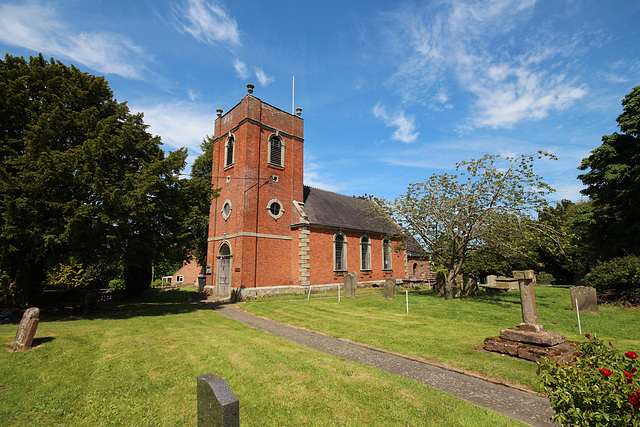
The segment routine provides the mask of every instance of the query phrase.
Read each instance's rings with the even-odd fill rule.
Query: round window
[[[277,216],[280,212],[281,208],[280,204],[276,202],[273,202],[270,207],[270,211],[273,216]]]
[[[231,214],[232,208],[231,202],[228,199],[224,204],[222,208],[222,215],[225,220],[229,218],[230,214]]]
[[[284,214],[284,209],[281,203],[276,199],[272,199],[268,204],[267,206],[267,210],[270,216],[277,220],[278,219]]]

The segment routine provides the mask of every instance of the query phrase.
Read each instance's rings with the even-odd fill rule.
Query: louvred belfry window
[[[270,139],[270,144],[269,163],[274,166],[283,167],[283,147],[282,140],[277,136],[272,136]]]
[[[233,136],[232,136],[228,138],[226,146],[226,150],[225,167],[227,167],[233,165],[234,161],[234,143],[235,141]]]

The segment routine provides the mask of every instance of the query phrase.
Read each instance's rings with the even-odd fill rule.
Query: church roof
[[[354,230],[393,235],[400,235],[402,232],[399,226],[388,217],[388,220],[376,219],[372,214],[375,210],[373,205],[376,202],[368,198],[348,196],[307,186],[304,186],[304,212],[310,225],[320,226],[333,228]],[[406,244],[407,255],[411,257],[428,257],[428,254],[412,236],[408,236]]]
[[[396,224],[382,219],[376,219],[373,215],[375,202],[368,198],[347,196],[307,186],[304,186],[304,211],[310,224],[335,228],[357,230],[385,234],[398,235],[401,231]]]

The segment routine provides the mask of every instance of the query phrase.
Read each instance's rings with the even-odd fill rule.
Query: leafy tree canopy
[[[640,222],[637,217],[640,210],[640,86],[637,86],[622,100],[623,112],[617,119],[621,133],[616,132],[602,137],[602,144],[590,153],[589,157],[583,159],[578,170],[587,171],[577,177],[588,187],[581,192],[590,197],[594,204],[596,220],[594,234],[601,258],[605,260],[626,254],[640,254],[640,241],[637,237],[640,233]]]
[[[192,201],[179,174],[186,164],[186,148],[165,154],[158,138],[148,134],[141,114],[131,114],[126,104],[117,102],[105,80],[54,60],[47,61],[41,55],[27,60],[6,55],[0,66],[0,264],[13,278],[12,287],[20,303],[25,304],[51,267],[72,260],[97,275],[116,264],[124,268],[125,278],[144,278],[142,282],[128,280],[128,291],[140,291],[151,282],[151,265],[162,258],[184,256],[186,242],[191,238],[182,210]]]
[[[545,195],[553,191],[533,170],[534,159],[553,156],[541,152],[536,154],[502,158],[496,155],[487,155],[477,160],[466,161],[456,164],[456,174],[433,174],[427,181],[410,185],[406,194],[399,197],[394,201],[381,201],[381,212],[390,212],[396,221],[402,224],[408,234],[416,238],[432,255],[432,262],[443,265],[448,269],[447,286],[454,287],[456,275],[464,271],[464,267],[468,262],[471,269],[472,255],[478,259],[483,251],[492,251],[515,256],[522,243],[535,229],[535,223],[530,216],[546,205]]]

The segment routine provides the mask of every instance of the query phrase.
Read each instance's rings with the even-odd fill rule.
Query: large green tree
[[[583,159],[579,169],[586,172],[577,177],[588,187],[581,192],[590,197],[594,206],[595,222],[593,231],[601,260],[607,260],[627,254],[640,255],[640,223],[639,219],[640,205],[640,86],[634,88],[622,101],[623,113],[616,119],[621,132],[603,136],[601,145],[590,153],[589,157]]]
[[[187,218],[192,238],[192,255],[205,272],[208,241],[209,213],[211,198],[217,197],[218,191],[212,187],[213,140],[210,136],[206,136],[200,146],[202,154],[196,158],[191,168],[191,176],[188,182],[188,190],[194,200],[200,201],[191,204],[187,214]]]
[[[546,272],[551,273],[555,279],[567,284],[580,284],[584,276],[588,273],[591,266],[597,256],[593,242],[591,232],[595,223],[592,203],[583,201],[576,203],[566,200],[562,200],[554,205],[546,207],[538,214],[539,227],[546,232],[536,238],[535,247]]]
[[[50,267],[72,260],[99,274],[102,266],[118,264],[123,270],[128,292],[137,293],[151,282],[151,265],[160,259],[184,253],[189,234],[182,210],[189,202],[189,196],[183,191],[184,183],[179,174],[184,167],[187,154],[185,148],[165,155],[159,139],[148,133],[141,114],[131,114],[126,104],[116,101],[105,80],[54,60],[47,61],[41,55],[28,60],[7,55],[0,62],[0,264],[13,278],[12,286],[19,303],[26,304]]]
[[[410,185],[406,194],[392,201],[381,201],[380,218],[384,218],[386,212],[390,212],[393,218],[404,227],[406,233],[417,239],[432,255],[432,262],[443,265],[448,271],[446,278],[446,287],[450,290],[454,287],[456,276],[465,271],[465,265],[475,257],[481,257],[482,253],[499,252],[506,256],[521,258],[520,248],[525,241],[530,241],[532,233],[536,232],[536,223],[531,216],[546,205],[545,195],[553,191],[533,170],[534,159],[549,155],[544,152],[533,155],[502,158],[496,155],[486,155],[480,159],[460,162],[456,167],[457,174],[433,174],[427,181]]]

